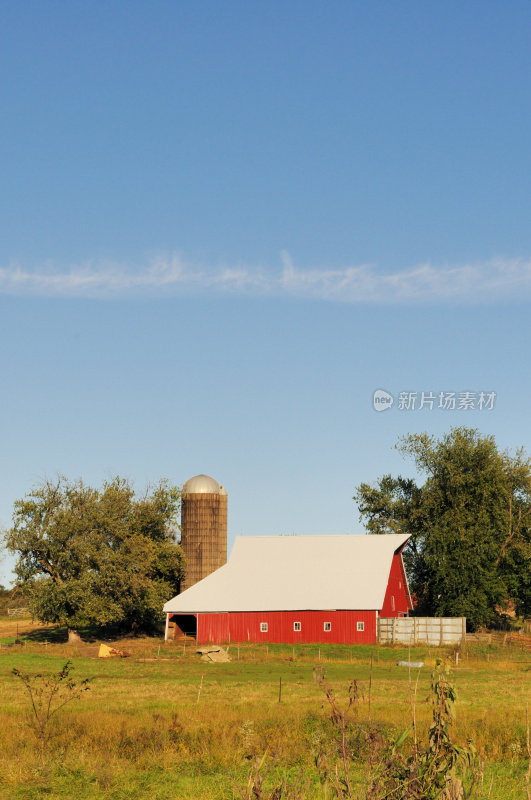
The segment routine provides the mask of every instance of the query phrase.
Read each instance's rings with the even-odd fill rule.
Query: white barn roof
[[[367,609],[382,609],[393,556],[407,541],[408,535],[340,535],[237,537],[228,563],[166,603],[164,613],[195,613],[202,612]]]

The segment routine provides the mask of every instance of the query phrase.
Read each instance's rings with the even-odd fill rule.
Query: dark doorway
[[[184,636],[196,638],[197,634],[197,619],[195,615],[189,614],[176,614],[171,617],[171,621],[174,625],[174,638],[177,639],[184,637]]]

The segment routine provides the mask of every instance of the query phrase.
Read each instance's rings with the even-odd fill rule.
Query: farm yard
[[[2,19],[0,56],[5,68],[0,260],[3,472],[0,488],[0,800],[531,800],[531,455],[529,451],[531,248],[528,172],[531,132],[529,33],[531,2],[243,2],[101,2],[10,2]]]
[[[325,773],[340,759],[341,750],[324,684],[333,688],[339,710],[347,707],[349,685],[355,681],[356,698],[347,728],[352,796],[361,796],[369,762],[383,759],[384,741],[396,740],[415,716],[419,743],[425,741],[431,718],[430,689],[432,671],[439,657],[452,665],[450,679],[457,691],[456,717],[452,735],[458,744],[474,743],[478,761],[477,798],[516,800],[525,797],[529,759],[526,738],[526,705],[531,699],[531,658],[525,643],[480,641],[468,643],[457,662],[454,649],[326,645],[230,645],[231,663],[209,664],[201,662],[193,641],[163,644],[160,639],[137,638],[106,643],[128,653],[128,658],[97,659],[95,643],[67,646],[63,630],[33,627],[28,620],[2,620],[0,631],[0,684],[2,744],[0,756],[0,796],[16,800],[76,797],[80,800],[195,799],[268,798],[285,780],[285,793],[274,797],[313,798],[336,797],[322,785]],[[13,672],[14,667],[24,675],[57,675],[68,659],[72,662],[71,678],[78,683],[88,677],[90,689],[61,709],[48,722],[46,746],[41,747],[33,729],[28,688]],[[426,663],[420,670],[396,666],[399,660]],[[255,795],[249,780],[260,764]],[[414,735],[411,731],[399,748],[411,748]]]

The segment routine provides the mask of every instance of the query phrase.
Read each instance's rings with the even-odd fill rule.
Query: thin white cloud
[[[90,262],[61,269],[50,262],[31,270],[15,263],[0,269],[0,294],[67,297],[108,298],[146,295],[157,296],[212,293],[232,295],[277,296],[357,304],[387,304],[433,302],[452,303],[490,302],[502,299],[525,299],[531,296],[531,261],[497,259],[485,263],[438,267],[428,263],[392,272],[384,272],[368,264],[349,266],[339,269],[314,268],[310,269],[296,268],[289,253],[283,252],[281,270],[233,266],[205,269],[185,263],[177,254],[152,258],[145,267],[133,267],[124,263]]]
[[[483,264],[437,267],[427,264],[390,273],[380,272],[370,265],[363,265],[336,270],[296,270],[288,254],[284,253],[283,288],[288,294],[353,303],[394,303],[438,301],[471,302],[497,300],[503,297],[521,297],[531,294],[531,261],[511,260],[494,260]]]

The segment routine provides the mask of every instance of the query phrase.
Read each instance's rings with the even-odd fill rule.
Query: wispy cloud
[[[368,303],[449,302],[469,302],[486,301],[531,295],[531,261],[511,260],[495,260],[482,264],[436,267],[428,263],[395,272],[382,272],[369,265],[363,265],[336,270],[315,269],[311,270],[299,270],[295,269],[288,254],[283,254],[284,264],[282,284],[285,291],[293,295],[353,303]]]
[[[101,261],[61,268],[50,262],[32,270],[15,263],[0,269],[0,290],[1,294],[66,297],[109,298],[147,295],[152,296],[217,293],[229,295],[278,296],[346,303],[384,304],[434,302],[451,303],[491,302],[501,299],[523,299],[531,296],[531,261],[497,259],[484,263],[438,266],[427,263],[392,272],[385,272],[369,264],[350,266],[338,269],[316,268],[309,269],[297,268],[288,252],[283,252],[279,269],[241,266],[229,266],[207,269],[187,263],[177,255],[153,257],[144,267]]]

